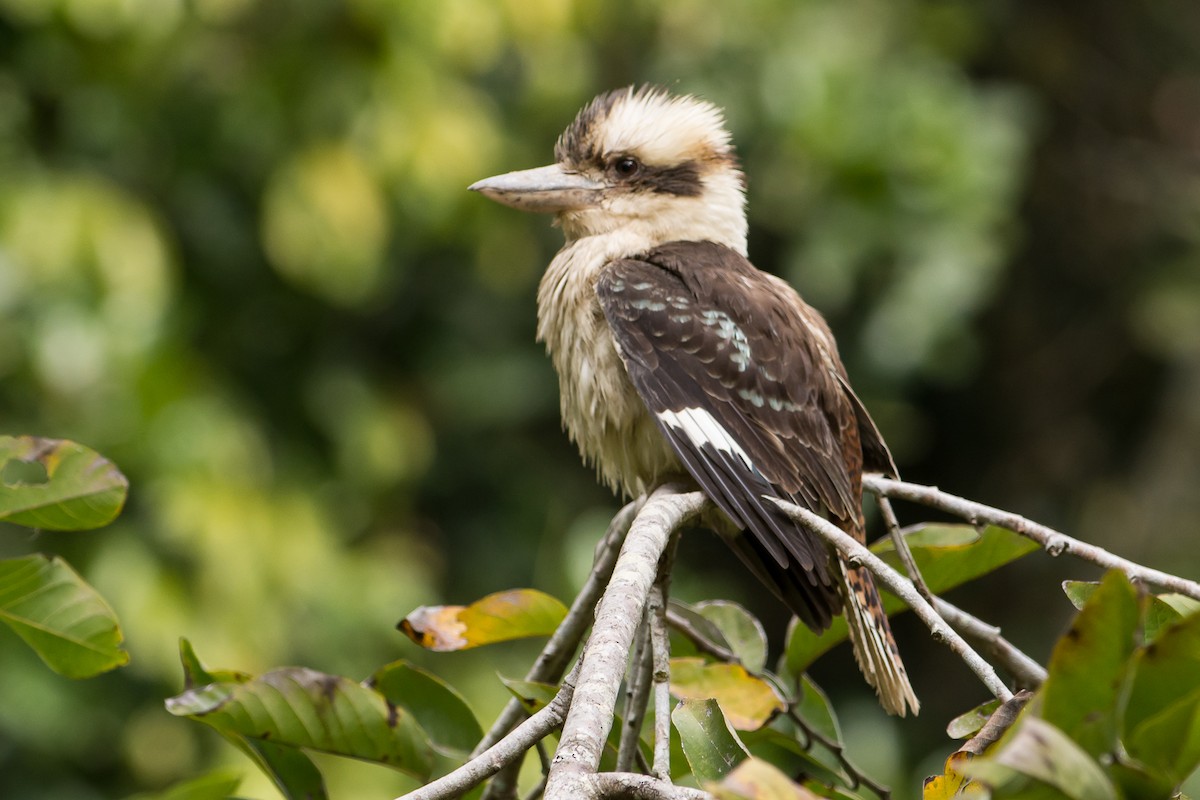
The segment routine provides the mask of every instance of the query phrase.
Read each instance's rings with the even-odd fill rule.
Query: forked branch
[[[1109,552],[1103,548],[1086,543],[1022,516],[946,493],[936,488],[889,479],[874,475],[864,475],[863,488],[881,496],[913,502],[957,516],[973,524],[992,524],[1005,528],[1036,542],[1052,557],[1067,553],[1106,569],[1118,569],[1132,580],[1146,583],[1200,600],[1200,584],[1189,580],[1138,564]]]
[[[555,681],[577,648],[597,606],[591,633],[575,668],[552,703],[523,721],[521,706],[510,703],[468,762],[449,774],[405,796],[404,800],[449,800],[503,770],[490,787],[502,797],[513,797],[516,767],[523,755],[559,726],[564,730],[544,783],[545,800],[583,800],[622,796],[662,800],[702,800],[708,793],[670,784],[666,759],[669,700],[666,693],[664,625],[668,623],[700,641],[704,637],[664,606],[671,559],[663,557],[678,530],[707,506],[703,494],[666,486],[653,493],[643,504],[629,504],[617,515],[598,551],[593,571],[565,620],[530,671],[529,680]],[[805,509],[776,501],[785,512],[853,562],[867,567],[878,580],[913,609],[937,639],[951,647],[999,700],[1008,701],[1013,695],[988,662],[967,643],[955,628],[981,645],[1022,684],[1035,685],[1045,679],[1045,669],[1010,644],[993,627],[914,584],[827,520]],[[1011,513],[950,495],[933,488],[865,475],[863,487],[883,498],[901,499],[945,511],[975,524],[996,524],[1037,541],[1053,556],[1066,552],[1103,567],[1120,569],[1131,578],[1200,599],[1200,584],[1142,566]],[[618,694],[638,627],[645,619],[653,688],[641,687],[634,705],[644,707],[650,694],[654,697],[656,745],[653,776],[623,771],[598,773],[600,757],[612,726]],[[721,659],[736,658],[719,644],[707,643],[707,651]],[[885,512],[890,530],[898,527],[889,505]],[[908,566],[919,583],[914,563]],[[636,749],[636,738],[625,745]]]
[[[1012,697],[1012,693],[988,663],[946,622],[908,579],[898,573],[863,545],[824,518],[804,508],[775,499],[773,501],[793,519],[834,547],[853,564],[863,565],[890,591],[906,603],[929,628],[934,639],[945,644],[963,660],[994,696],[1004,702]]]

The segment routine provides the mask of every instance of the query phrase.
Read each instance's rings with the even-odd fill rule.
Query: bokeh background
[[[757,264],[787,277],[831,319],[851,374],[908,477],[1020,512],[1147,563],[1196,577],[1200,492],[1200,6],[1191,0],[1081,5],[1064,0],[748,0],[578,0],[0,0],[0,414],[4,432],[73,438],[111,456],[133,481],[127,513],[99,533],[36,536],[0,529],[0,553],[60,552],[105,594],[124,621],[131,666],[81,684],[52,676],[8,631],[0,631],[0,798],[88,800],[152,791],[225,763],[245,771],[245,797],[277,797],[244,759],[199,725],[167,716],[161,700],[180,688],[176,640],[186,635],[209,665],[254,670],[294,663],[361,678],[393,658],[412,658],[451,678],[487,721],[504,699],[494,673],[521,674],[536,645],[428,658],[392,629],[411,608],[529,584],[569,598],[617,501],[597,487],[558,428],[555,377],[534,338],[534,285],[561,239],[546,220],[517,214],[464,191],[478,177],[548,162],[556,134],[594,93],[634,82],[658,82],[724,105],[749,177],[751,254]],[[842,713],[853,756],[911,797],[952,747],[941,732],[947,719],[985,697],[972,676],[906,620],[899,632],[925,710],[918,722],[886,720],[841,651],[815,669]],[[1096,572],[1036,555],[954,595],[1041,659],[1071,614],[1056,581]],[[763,616],[778,649],[785,621],[779,608],[760,597],[707,533],[688,537],[676,587],[682,598],[737,597]],[[324,759],[335,797],[391,797],[408,783],[383,769]]]

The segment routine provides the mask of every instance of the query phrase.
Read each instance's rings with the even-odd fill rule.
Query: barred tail
[[[918,713],[920,705],[910,684],[871,573],[863,567],[849,567],[843,558],[838,556],[837,561],[846,619],[856,660],[867,682],[875,688],[881,704],[888,713],[904,717],[909,709],[914,715]]]

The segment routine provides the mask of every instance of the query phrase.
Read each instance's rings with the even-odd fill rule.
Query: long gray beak
[[[495,201],[524,211],[553,213],[580,209],[596,205],[605,186],[580,174],[566,171],[558,163],[543,167],[511,172],[481,180],[468,187],[472,191],[476,191]]]

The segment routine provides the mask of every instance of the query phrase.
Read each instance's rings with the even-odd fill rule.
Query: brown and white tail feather
[[[909,709],[915,716],[919,711],[920,705],[911,686],[880,599],[871,573],[863,567],[851,567],[839,556],[837,561],[843,598],[844,611],[856,660],[867,682],[875,688],[881,704],[888,713],[904,717]]]

